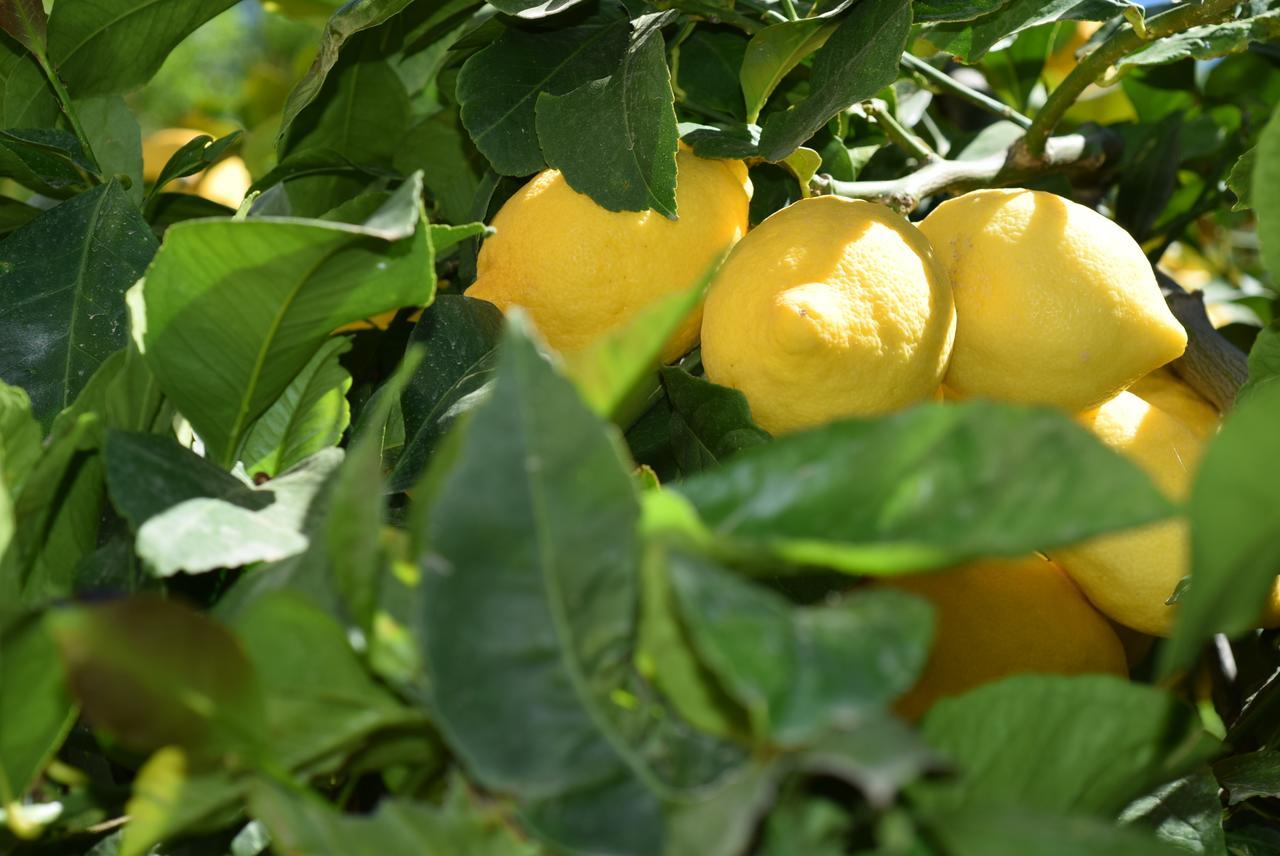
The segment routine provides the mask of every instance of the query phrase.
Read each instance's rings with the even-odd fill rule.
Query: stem
[[[868,101],[864,107],[866,113],[875,120],[889,140],[908,154],[925,163],[937,162],[941,159],[925,142],[899,123],[889,110],[874,101]]]
[[[799,20],[799,16],[792,0],[781,0],[784,12],[790,21],[794,21]]]
[[[938,88],[971,104],[1017,124],[1023,128],[1030,128],[1032,120],[1013,108],[996,99],[965,85],[948,74],[929,63],[909,53],[903,53],[900,63],[906,70],[917,73]]]
[[[1044,154],[1046,142],[1063,116],[1085,90],[1100,78],[1120,59],[1145,47],[1149,41],[1184,31],[1203,24],[1228,18],[1240,0],[1204,0],[1196,5],[1182,5],[1151,18],[1146,24],[1146,34],[1140,35],[1128,24],[1122,25],[1117,32],[1082,59],[1050,95],[1031,123],[1022,144],[1028,154],[1037,158]]]
[[[56,72],[42,53],[36,52],[32,54],[37,60],[57,98],[62,111],[68,120],[74,133],[78,140],[87,159],[101,172],[101,166],[93,151],[92,145],[78,118],[72,104],[70,96],[61,81]]]
[[[1156,274],[1167,304],[1174,315],[1187,332],[1188,344],[1185,353],[1171,364],[1174,372],[1220,410],[1224,411],[1230,408],[1241,385],[1248,379],[1247,355],[1215,330],[1207,315],[1202,294],[1198,292],[1187,292],[1174,280],[1158,268]]]

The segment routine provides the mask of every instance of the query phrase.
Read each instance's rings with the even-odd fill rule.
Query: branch
[[[1145,25],[1145,32],[1140,34],[1129,24],[1124,24],[1111,36],[1082,59],[1060,84],[1052,92],[1033,120],[1022,143],[1030,157],[1039,157],[1047,152],[1046,145],[1050,135],[1063,116],[1085,90],[1099,79],[1120,59],[1145,47],[1149,41],[1184,31],[1203,24],[1229,18],[1240,0],[1204,0],[1197,4],[1183,4],[1151,18]]]
[[[942,70],[935,68],[932,64],[909,53],[903,53],[899,64],[905,69],[918,74],[937,88],[1016,124],[1025,129],[1031,125],[1031,120],[1010,106],[962,83]]]
[[[1187,332],[1188,344],[1185,353],[1170,365],[1177,375],[1220,410],[1224,411],[1230,408],[1241,385],[1248,379],[1247,355],[1214,329],[1205,309],[1201,292],[1186,292],[1175,280],[1156,268],[1156,275],[1167,304],[1174,315]]]
[[[864,102],[864,110],[878,125],[888,140],[909,155],[926,164],[938,161],[939,157],[926,143],[902,125],[883,104],[875,101]]]
[[[1072,171],[1094,171],[1101,167],[1107,158],[1115,155],[1119,140],[1113,133],[1097,129],[1087,134],[1073,134],[1051,138],[1042,157],[1037,159],[1028,158],[1017,144],[1004,151],[976,160],[934,159],[912,173],[895,180],[873,181],[839,181],[826,176],[816,176],[813,183],[816,191],[850,198],[877,201],[906,214],[915,209],[924,198],[937,193],[959,193],[978,188],[1017,185],[1050,173]]]

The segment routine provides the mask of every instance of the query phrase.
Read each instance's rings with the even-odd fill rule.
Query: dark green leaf
[[[673,65],[674,81],[684,104],[699,112],[717,114],[729,118],[744,118],[743,92],[739,82],[739,74],[747,47],[747,40],[741,33],[726,29],[696,29],[673,53]]]
[[[1137,125],[1126,141],[1125,153],[1115,206],[1115,218],[1139,243],[1151,236],[1151,228],[1165,210],[1178,183],[1177,172],[1181,161],[1180,139],[1184,131],[1181,113],[1174,113],[1155,125]]]
[[[1236,162],[1226,179],[1228,187],[1235,195],[1237,200],[1232,210],[1240,210],[1252,207],[1252,179],[1255,166],[1257,148],[1254,147],[1242,154]]]
[[[59,747],[74,719],[74,710],[65,688],[63,674],[57,651],[43,617],[28,617],[5,628],[0,636],[0,724],[0,803],[10,810],[20,802]]]
[[[56,124],[61,114],[59,105],[46,76],[33,56],[20,45],[4,34],[0,34],[0,128],[31,128],[50,127]]]
[[[164,165],[151,190],[151,194],[157,194],[167,185],[175,180],[193,175],[206,169],[219,159],[230,147],[239,141],[242,132],[236,131],[215,141],[210,135],[198,135],[177,150]]]
[[[956,780],[922,783],[912,788],[913,802],[933,811],[980,805],[1016,806],[1021,810],[1089,812],[1111,819],[1131,800],[1196,768],[1216,752],[1219,743],[1202,730],[1193,711],[1162,690],[1107,676],[1057,677],[1024,675],[986,685],[957,698],[940,701],[925,717],[921,731],[927,742],[958,767]]]
[[[1262,818],[1255,821],[1247,821],[1226,831],[1226,836],[1231,856],[1273,856],[1280,851],[1280,830],[1270,818]]]
[[[937,839],[945,845],[950,856],[1078,856],[1085,853],[1094,856],[1186,856],[1187,851],[1161,841],[1150,834],[1136,829],[1120,827],[1106,820],[1020,808],[971,807],[943,813],[930,819],[930,825]]]
[[[227,750],[255,752],[263,736],[264,701],[251,664],[241,646],[225,629],[194,609],[154,596],[142,596],[99,605],[64,607],[49,614],[50,624],[72,693],[83,706],[89,720],[128,746],[143,751],[175,745],[202,756]]]
[[[1012,0],[913,0],[913,18],[918,23],[932,23],[969,21],[992,13],[1009,4]]]
[[[471,218],[471,208],[484,168],[483,160],[476,155],[462,127],[456,110],[444,110],[421,121],[407,132],[399,152],[395,154],[394,167],[404,175],[422,169],[427,191],[434,203],[432,210],[448,222],[465,222]]]
[[[1266,12],[1255,17],[1228,21],[1197,27],[1156,40],[1141,50],[1122,58],[1117,64],[1117,68],[1171,63],[1186,59],[1207,60],[1247,50],[1251,43],[1273,41],[1280,33],[1280,12]]]
[[[6,0],[0,7],[0,29],[7,33],[34,55],[43,56],[46,48],[48,20],[42,0]]]
[[[888,706],[893,699],[910,688],[927,658],[931,635],[930,608],[922,602],[893,591],[870,592],[814,607],[794,607],[784,598],[701,559],[678,553],[671,555],[670,570],[680,613],[702,661],[717,675],[724,687],[748,710],[758,739],[784,744],[804,744],[831,730],[853,729]]]
[[[607,3],[599,15],[578,26],[537,33],[509,27],[494,43],[472,55],[463,66],[457,82],[457,95],[461,108],[461,120],[475,144],[498,173],[521,176],[535,172],[546,166],[535,125],[535,108],[540,94],[563,95],[593,80],[606,78],[615,70],[626,51],[629,28],[627,17]]]
[[[1261,750],[1229,757],[1214,764],[1213,771],[1220,786],[1228,792],[1229,804],[1234,805],[1256,796],[1274,797],[1280,794],[1280,750]]]
[[[100,183],[98,171],[87,157],[78,139],[61,130],[34,129],[30,130],[0,130],[0,176],[9,176],[23,184],[58,198],[65,197]]]
[[[274,477],[322,449],[337,446],[350,422],[350,408],[346,396],[352,382],[351,376],[342,366],[339,358],[352,348],[348,337],[335,337],[326,341],[275,402],[255,422],[246,435],[241,455],[247,471],[252,474],[262,473]]]
[[[1173,637],[1162,650],[1161,665],[1164,674],[1191,664],[1201,646],[1214,632],[1237,633],[1257,626],[1264,606],[1276,584],[1276,569],[1280,567],[1280,484],[1265,468],[1257,465],[1256,450],[1270,444],[1280,412],[1280,382],[1260,385],[1227,416],[1218,435],[1211,442],[1199,466],[1189,501],[1191,536],[1191,584],[1180,601]]]
[[[28,390],[37,416],[46,427],[58,411],[70,404],[102,361],[126,343],[124,293],[143,273],[156,250],[155,237],[117,184],[110,183],[60,205],[0,242],[0,377]]]
[[[1120,0],[1012,0],[994,12],[971,21],[930,27],[922,34],[936,47],[970,63],[982,58],[989,49],[1006,37],[1040,24],[1060,20],[1106,20],[1120,14],[1129,4]]]
[[[562,171],[569,185],[611,211],[652,209],[673,220],[676,216],[676,154],[678,138],[673,95],[660,28],[670,19],[669,13],[657,13],[636,19],[630,45],[613,73],[560,95],[543,92],[538,96],[536,108],[536,131],[548,164]],[[582,128],[591,128],[592,147],[582,146]]]
[[[787,74],[826,42],[836,28],[836,23],[826,16],[773,24],[752,36],[740,66],[739,81],[746,107],[746,116],[749,122],[756,122],[770,95]],[[841,3],[841,9],[849,4]]]
[[[748,404],[741,392],[714,384],[703,378],[692,376],[681,368],[670,367],[662,369],[662,379],[671,403],[671,440],[680,471],[687,475],[709,469],[740,451],[767,443],[771,436],[751,421]]]
[[[108,94],[123,94],[144,84],[157,72],[172,49],[202,24],[235,4],[236,0],[105,0],[89,3],[72,1],[55,5],[49,21],[49,54],[60,75],[73,95],[79,97]]]
[[[722,466],[676,485],[716,536],[737,551],[760,560],[772,557],[865,572],[916,571],[953,564],[978,556],[1012,556],[1161,518],[1170,508],[1143,473],[1063,415],[1050,410],[981,402],[930,404],[877,420],[844,422],[786,437],[741,453]]]
[[[897,78],[899,60],[906,45],[911,23],[910,0],[861,0],[835,30],[814,57],[809,96],[800,103],[770,117],[764,122],[760,144],[761,154],[770,161],[781,161],[802,145],[835,114],[856,103],[872,96]]]
[[[741,124],[702,125],[683,122],[680,126],[681,138],[699,157],[743,160],[759,156],[758,148],[760,133],[760,129],[757,125]]]
[[[1258,239],[1260,243],[1263,264],[1273,276],[1280,276],[1280,109],[1276,109],[1264,129],[1255,150],[1255,160],[1251,182],[1253,207],[1256,213]]]
[[[502,331],[502,314],[493,304],[459,295],[442,295],[423,315],[411,336],[411,343],[425,345],[424,359],[401,395],[405,432],[405,445],[390,478],[389,489],[401,492],[412,486],[422,474],[434,450],[456,419],[476,405],[493,374],[496,347]]]
[[[491,4],[505,13],[519,16],[524,18],[535,19],[555,14],[578,4],[581,0],[497,0]]]
[[[1186,851],[1214,856],[1226,856],[1227,852],[1222,823],[1222,806],[1218,796],[1219,786],[1211,773],[1206,769],[1162,786],[1151,794],[1137,800],[1126,808],[1119,818],[1123,824],[1153,829],[1157,837]]]
[[[429,304],[434,291],[433,256],[418,197],[422,186],[417,179],[407,182],[363,227],[329,222],[260,218],[241,221],[193,221],[172,226],[146,278],[143,293],[146,306],[145,356],[161,387],[201,436],[214,459],[230,467],[251,425],[284,391],[335,329],[360,319],[405,306]]]
[[[42,213],[41,209],[23,202],[5,197],[0,197],[0,238],[36,219]]]

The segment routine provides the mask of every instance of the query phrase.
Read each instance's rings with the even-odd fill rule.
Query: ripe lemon
[[[1149,262],[1136,242],[1118,225],[1090,209],[1048,192],[1015,189],[975,191],[943,203],[920,224],[950,278],[957,308],[957,333],[946,384],[960,394],[1019,402],[1052,404],[1076,412],[1097,406],[1154,369],[1182,355],[1187,335],[1164,303]]]
[[[1147,375],[1134,384],[1129,391],[1150,404],[1171,415],[1204,441],[1216,434],[1220,419],[1218,410],[1185,382],[1178,378],[1170,368],[1164,367]]]
[[[224,159],[211,166],[203,175],[196,189],[197,195],[234,209],[239,208],[252,184],[252,178],[245,164],[241,158],[233,156]]]
[[[571,188],[558,170],[542,171],[504,204],[491,223],[495,233],[485,241],[477,260],[477,280],[466,294],[493,303],[505,311],[513,305],[524,307],[547,343],[564,354],[582,350],[663,296],[689,290],[747,230],[751,185],[743,162],[703,159],[682,148],[677,156],[679,220],[671,221],[656,212],[611,212]],[[680,327],[664,349],[663,359],[670,362],[690,350],[697,342],[701,313],[700,306]]]
[[[934,608],[934,638],[928,662],[915,687],[898,701],[897,709],[904,717],[916,719],[937,701],[1014,674],[1035,673],[1067,675],[1101,673],[1127,676],[1126,653],[1121,641],[1107,619],[1095,609],[1062,570],[1039,555],[1016,559],[979,561],[947,571],[894,578],[879,583],[926,599]]]
[[[1051,558],[1063,567],[1097,607],[1117,622],[1147,634],[1168,635],[1176,610],[1166,602],[1189,571],[1190,548],[1188,523],[1182,518],[1175,518],[1121,532],[1104,535],[1051,553]],[[1169,499],[1180,501],[1186,498],[1207,439],[1216,428],[1200,408],[1191,412],[1193,418],[1185,422],[1178,411],[1185,411],[1192,391],[1170,391],[1167,379],[1147,380],[1134,388],[1152,395],[1148,401],[1128,390],[1100,407],[1081,415],[1078,419],[1108,444],[1140,465]],[[1280,586],[1278,582],[1263,623],[1271,624],[1280,619]],[[1156,405],[1160,401],[1170,402],[1171,411]]]
[[[770,216],[736,246],[710,287],[702,327],[702,362],[711,381],[743,391],[755,420],[768,431],[781,434],[841,418],[887,412],[935,396],[946,368],[955,331],[955,313],[949,284],[925,237],[906,219],[882,206],[828,196],[802,200]]]

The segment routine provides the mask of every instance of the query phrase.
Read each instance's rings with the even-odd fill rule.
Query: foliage
[[[0,33],[0,851],[33,854],[289,853],[956,854],[1268,853],[1280,850],[1280,635],[1254,628],[1280,568],[1275,426],[1280,417],[1280,57],[1276,3],[1211,0],[1147,9],[1112,0],[328,0],[2,0]],[[775,439],[753,423],[745,398],[704,378],[696,352],[659,369],[662,344],[707,284],[665,300],[583,354],[549,355],[526,319],[465,295],[490,218],[525,177],[550,166],[603,207],[675,218],[678,146],[748,162],[754,222],[813,192],[876,200],[912,214],[970,187],[1022,184],[1066,194],[1112,214],[1174,278],[1200,289],[1220,332],[1193,333],[1193,350],[1236,365],[1237,404],[1210,445],[1187,504],[1170,504],[1145,476],[1059,412],[985,402],[940,402]],[[1126,680],[1018,675],[944,701],[913,725],[893,712],[927,660],[934,619],[923,600],[863,585],[866,578],[1054,547],[1175,516],[1189,520],[1193,561],[1174,633]],[[248,162],[257,184],[238,212],[185,193],[186,182],[235,155]],[[143,132],[180,124],[202,132],[163,164],[143,164]]]

